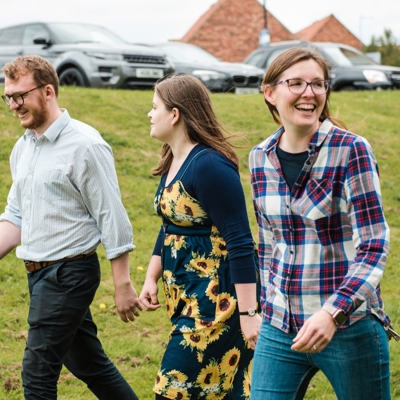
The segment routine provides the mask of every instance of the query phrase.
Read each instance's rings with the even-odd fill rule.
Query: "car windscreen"
[[[220,61],[209,53],[200,48],[189,45],[185,45],[164,44],[156,46],[160,49],[174,62],[201,63],[219,63]]]
[[[373,61],[366,56],[361,53],[356,52],[346,48],[335,46],[322,46],[324,52],[328,54],[335,63],[340,66],[346,66],[369,65],[377,65]]]
[[[98,26],[82,24],[58,23],[50,23],[48,25],[58,39],[58,43],[64,44],[86,42],[109,43],[115,43],[122,44],[126,43],[125,41],[106,29]]]

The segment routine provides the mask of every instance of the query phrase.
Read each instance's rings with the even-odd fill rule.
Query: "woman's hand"
[[[293,340],[294,343],[291,348],[296,351],[302,352],[317,353],[322,351],[330,342],[336,331],[336,326],[330,314],[324,310],[320,310],[309,318],[306,321],[296,336]]]
[[[256,309],[257,304],[259,300],[257,297],[256,283],[235,283],[235,288],[237,296],[238,304],[238,310],[243,312],[243,311],[251,309]],[[260,316],[256,312],[256,314],[252,316],[248,315],[240,315],[240,323],[243,334],[252,349],[254,350],[256,345],[262,320]]]
[[[161,307],[158,298],[158,288],[157,281],[148,277],[145,281],[144,285],[140,294],[139,299],[147,311],[154,311]]]
[[[258,339],[261,324],[262,320],[259,314],[253,315],[255,316],[250,316],[246,315],[240,316],[240,323],[243,334],[252,349],[254,350]]]
[[[159,256],[153,255],[150,260],[147,271],[146,276],[145,282],[140,295],[139,299],[147,311],[153,311],[161,307],[158,298],[158,288],[157,283],[161,276],[162,272],[161,257]]]

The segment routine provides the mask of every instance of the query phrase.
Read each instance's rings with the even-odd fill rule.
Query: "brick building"
[[[199,19],[180,41],[196,45],[206,50],[217,57],[225,61],[242,61],[250,52],[259,47],[259,35],[260,31],[264,26],[264,7],[256,0],[219,0],[205,13]],[[280,41],[297,39],[297,38],[271,14],[267,11],[267,24],[270,31],[271,41]]]
[[[259,33],[264,27],[264,6],[257,0],[218,0],[206,13],[202,15],[187,33],[178,41],[194,44],[206,50],[220,59],[233,62],[242,61],[254,50],[259,47]],[[270,32],[270,42],[301,39],[302,40],[339,42],[351,45],[360,49],[362,44],[353,34],[332,15],[311,25],[296,34],[292,33],[267,10],[267,25]]]
[[[358,49],[362,49],[362,42],[354,35],[332,14],[325,18],[312,24],[308,27],[296,33],[298,39],[306,41],[323,42],[332,42],[343,43],[354,47]]]

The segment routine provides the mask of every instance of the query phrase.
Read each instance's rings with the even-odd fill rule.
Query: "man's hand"
[[[320,310],[308,319],[293,340],[294,343],[291,348],[296,351],[314,353],[321,352],[330,342],[336,331],[336,326],[330,314],[324,310]]]
[[[114,297],[116,306],[121,319],[125,322],[134,321],[134,319],[140,315],[139,311],[143,310],[143,307],[133,286],[130,279],[129,262],[129,258],[128,253],[125,253],[120,256],[111,260],[111,264],[114,282],[115,292]]]
[[[114,296],[115,304],[121,319],[125,322],[134,321],[134,319],[140,315],[139,311],[142,311],[143,307],[139,299],[136,291],[130,281],[129,282],[119,286],[115,286],[115,292]]]

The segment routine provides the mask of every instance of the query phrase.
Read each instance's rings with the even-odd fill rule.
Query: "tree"
[[[381,62],[385,65],[400,66],[400,48],[399,44],[397,40],[390,29],[385,29],[383,35],[379,37],[372,36],[370,45],[364,47],[364,52],[374,52],[379,51],[381,55]]]

